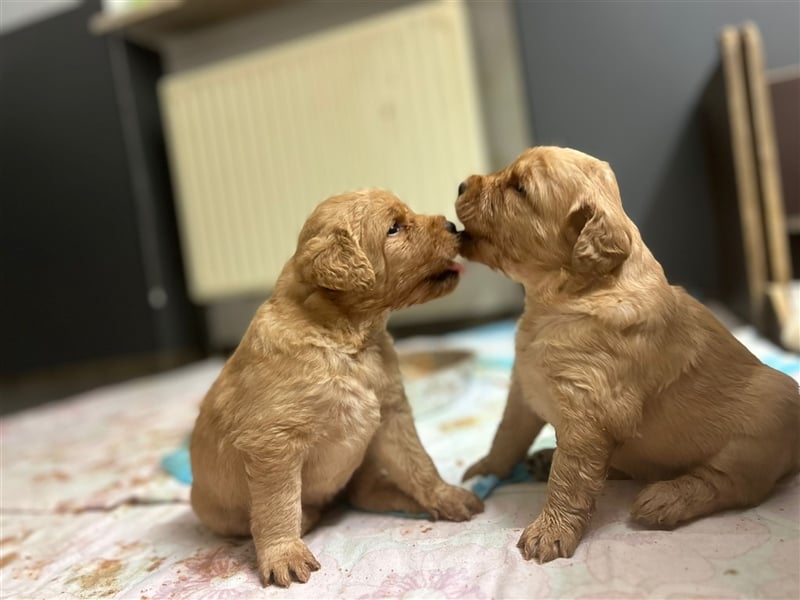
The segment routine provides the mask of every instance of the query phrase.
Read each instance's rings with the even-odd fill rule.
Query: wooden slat
[[[765,76],[763,43],[759,29],[754,23],[748,22],[741,27],[744,61],[751,113],[754,147],[760,192],[761,207],[765,230],[769,272],[769,280],[774,283],[787,284],[792,278],[792,267],[788,241],[787,227],[780,173],[774,122],[770,92]]]
[[[727,105],[738,205],[742,231],[742,238],[750,308],[750,320],[760,327],[763,323],[767,283],[767,264],[759,199],[756,165],[749,112],[740,34],[736,28],[725,27],[720,35],[724,83]]]

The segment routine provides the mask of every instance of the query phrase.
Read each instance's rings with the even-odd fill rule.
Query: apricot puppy
[[[518,544],[525,558],[544,562],[574,554],[610,468],[648,483],[636,498],[631,511],[633,518],[649,526],[668,527],[724,509],[756,505],[769,494],[778,479],[799,469],[800,394],[795,380],[762,364],[721,325],[708,310],[679,287],[669,286],[661,267],[644,244],[636,227],[623,211],[616,179],[608,164],[569,148],[537,147],[525,151],[511,165],[489,176],[470,176],[460,187],[456,210],[465,227],[461,254],[502,272],[525,287],[525,307],[516,336],[516,357],[506,409],[488,455],[466,471],[464,479],[483,473],[506,477],[515,463],[522,460],[545,421],[554,425],[557,437],[544,508],[522,534]]]
[[[293,578],[304,583],[320,565],[300,538],[314,526],[325,506],[345,487],[351,503],[364,509],[427,512],[435,518],[462,521],[483,510],[482,502],[470,491],[444,483],[419,441],[401,380],[397,358],[385,325],[390,311],[443,296],[456,287],[462,267],[453,261],[458,248],[455,226],[443,217],[416,215],[394,196],[384,191],[370,190],[333,197],[319,205],[302,228],[296,252],[283,269],[271,298],[258,309],[242,340],[203,400],[191,440],[191,460],[194,480],[191,492],[192,507],[205,526],[222,535],[253,535],[262,582],[288,586]]]

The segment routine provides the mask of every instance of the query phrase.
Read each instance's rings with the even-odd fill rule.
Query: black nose
[[[463,194],[466,190],[467,185],[466,182],[461,182],[459,185],[458,190],[458,194],[459,196]]]
[[[446,221],[445,226],[448,232],[452,234],[456,234],[457,232],[457,228],[455,224],[449,221]]]

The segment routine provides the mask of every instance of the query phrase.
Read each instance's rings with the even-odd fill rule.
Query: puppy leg
[[[298,582],[307,582],[311,573],[321,566],[300,538],[302,531],[301,485],[302,453],[287,451],[282,457],[272,456],[266,461],[262,455],[258,461],[248,461],[246,466],[250,496],[251,526],[262,584],[266,586],[271,582],[283,587],[289,586],[293,575]]]
[[[470,491],[444,482],[422,445],[417,434],[410,409],[401,386],[390,393],[402,395],[399,400],[387,402],[380,426],[369,446],[365,461],[371,461],[375,468],[386,473],[386,477],[402,492],[410,497],[435,519],[440,518],[455,521],[463,521],[484,510],[482,501]],[[406,508],[416,508],[413,504]]]
[[[203,490],[198,484],[194,484],[191,490],[191,502],[193,509],[205,526],[221,536],[249,536],[251,532],[249,515],[246,507],[232,505],[224,505],[211,494]]]
[[[575,425],[561,422],[558,432],[558,445],[553,457],[544,507],[536,519],[525,528],[517,544],[524,557],[542,563],[561,557],[570,557],[577,546],[593,510],[595,500],[601,489],[605,479],[614,443],[605,433],[588,430],[583,422]]]
[[[489,454],[468,468],[462,478],[462,482],[476,475],[494,475],[501,479],[507,478],[511,473],[512,469],[515,464],[524,460],[531,445],[545,423],[528,406],[525,402],[521,387],[515,370],[512,374],[511,385],[503,416],[493,441]]]
[[[548,481],[554,453],[556,448],[545,448],[536,452],[527,458],[525,465],[528,471],[536,481]],[[609,467],[606,480],[630,480],[631,476],[613,467]]]
[[[749,438],[733,440],[706,464],[693,468],[689,473],[672,480],[655,482],[647,486],[638,494],[632,506],[631,515],[635,520],[652,527],[669,528],[685,521],[730,508],[753,506],[759,503],[769,495],[777,480],[787,472],[792,460],[781,436],[768,440]]]
[[[225,536],[250,536],[250,525],[247,482],[243,467],[235,452],[227,448],[220,450],[217,440],[203,424],[203,419],[199,419],[200,427],[193,432],[191,442],[191,464],[193,476],[191,491],[191,503],[194,511],[204,525],[218,534]]]
[[[414,514],[426,512],[421,504],[399,489],[388,477],[386,473],[380,470],[372,457],[366,457],[364,462],[355,473],[348,487],[348,496],[350,503],[357,507],[365,510],[381,512],[396,511]]]

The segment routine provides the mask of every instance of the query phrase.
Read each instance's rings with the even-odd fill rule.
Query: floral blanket
[[[198,523],[188,504],[188,488],[160,468],[161,459],[183,443],[192,426],[200,399],[221,368],[221,360],[210,360],[165,374],[102,389],[2,419],[0,426],[2,445],[0,504],[0,595],[4,598],[103,597],[136,598],[251,598],[258,597],[365,598],[435,597],[440,598],[688,598],[800,598],[800,478],[787,481],[759,508],[714,515],[673,531],[646,531],[627,521],[628,507],[640,486],[632,482],[608,481],[587,534],[573,558],[542,565],[525,562],[514,545],[521,531],[542,506],[546,484],[529,482],[498,487],[486,503],[486,512],[465,524],[438,522],[335,508],[305,540],[323,567],[305,584],[294,584],[287,590],[259,586],[251,540],[217,538]],[[513,322],[502,323],[440,337],[405,340],[398,345],[401,350],[460,348],[475,350],[478,360],[461,393],[418,417],[419,434],[446,481],[457,482],[466,466],[486,452],[503,409],[513,354]],[[733,332],[764,361],[800,379],[800,359],[780,351],[745,328]],[[553,445],[552,429],[539,437],[535,446]]]

